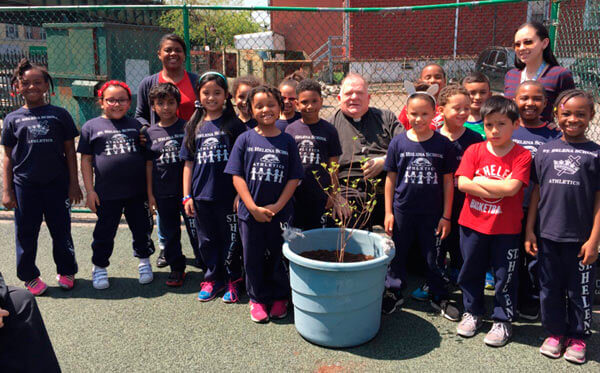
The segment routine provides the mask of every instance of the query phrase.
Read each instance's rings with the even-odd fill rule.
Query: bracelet
[[[187,202],[188,201],[192,199],[191,195],[185,195],[187,196],[183,197],[182,202],[182,203],[184,206]]]
[[[449,218],[447,218],[443,216],[440,218],[447,221],[451,221],[451,219]]]

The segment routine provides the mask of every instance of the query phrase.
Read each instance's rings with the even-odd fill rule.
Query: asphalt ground
[[[484,345],[483,337],[491,325],[488,320],[480,333],[469,340],[455,335],[456,324],[433,314],[426,304],[408,299],[403,309],[390,316],[383,316],[380,333],[373,340],[361,346],[347,349],[327,349],[308,343],[295,331],[292,314],[283,320],[262,325],[253,323],[249,317],[248,299],[244,294],[240,304],[226,305],[219,299],[200,304],[196,299],[203,272],[191,266],[184,286],[176,290],[164,285],[169,268],[156,269],[153,284],[139,285],[137,277],[137,259],[132,257],[131,236],[125,225],[119,229],[109,271],[111,288],[101,291],[93,289],[91,282],[91,251],[90,246],[93,224],[77,219],[73,224],[73,235],[79,266],[76,287],[71,291],[64,291],[56,286],[54,265],[51,255],[51,241],[45,225],[40,235],[37,263],[49,288],[45,295],[37,299],[63,372],[111,371],[116,372],[157,372],[222,371],[245,372],[272,371],[343,372],[404,371],[553,371],[566,370],[600,372],[600,337],[598,331],[600,316],[597,308],[594,314],[594,333],[588,341],[588,363],[577,367],[562,359],[552,360],[539,354],[538,349],[545,335],[540,323],[515,323],[513,340],[504,348],[491,348]],[[22,286],[15,273],[14,226],[11,212],[0,213],[1,261],[0,268],[8,284]],[[409,286],[410,291],[422,283],[422,278],[411,276]],[[190,244],[184,240],[185,254],[191,256]],[[489,311],[493,293],[486,292]],[[460,293],[454,292],[454,297],[460,300]],[[88,214],[83,218],[94,218]]]

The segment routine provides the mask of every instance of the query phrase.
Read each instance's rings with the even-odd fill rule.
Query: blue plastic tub
[[[373,339],[379,330],[381,318],[381,304],[387,267],[395,253],[392,247],[388,254],[384,254],[385,238],[378,234],[360,230],[355,230],[347,245],[346,252],[358,254],[374,255],[375,259],[357,263],[331,263],[308,259],[298,255],[302,252],[321,249],[332,250],[336,248],[339,232],[339,228],[310,230],[303,232],[304,237],[298,237],[284,243],[283,254],[290,260],[290,279],[294,309],[295,327],[302,336],[313,343],[330,347],[347,347],[359,345]]]

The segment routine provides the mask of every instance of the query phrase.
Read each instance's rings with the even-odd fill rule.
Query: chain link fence
[[[187,70],[201,73],[209,69],[220,71],[230,78],[251,74],[275,86],[286,76],[299,70],[323,83],[325,96],[324,118],[335,109],[338,85],[347,72],[357,72],[370,82],[372,105],[399,113],[405,102],[403,80],[417,80],[421,70],[427,63],[435,62],[444,67],[449,81],[458,81],[470,71],[479,70],[489,76],[494,90],[502,92],[504,75],[513,65],[514,53],[511,46],[517,26],[528,21],[541,21],[548,25],[555,40],[555,50],[562,64],[572,70],[578,86],[593,91],[597,98],[600,81],[600,21],[599,0],[569,0],[558,3],[550,1],[497,0],[432,4],[435,0],[415,0],[415,6],[390,7],[399,2],[388,0],[347,0],[343,2],[348,8],[301,8],[285,7],[298,1],[271,0],[270,4],[283,7],[220,7],[168,5],[134,6],[0,7],[0,119],[20,105],[19,98],[11,96],[10,76],[20,58],[26,56],[47,66],[55,85],[50,101],[68,109],[78,125],[100,113],[93,96],[99,84],[110,78],[126,81],[135,92],[142,78],[161,70],[162,66],[157,57],[158,41],[163,34],[173,31],[185,38],[188,48]],[[323,0],[306,1],[302,5],[341,5],[341,1]],[[600,139],[600,130],[592,129],[593,136]],[[363,8],[375,4],[388,8]]]

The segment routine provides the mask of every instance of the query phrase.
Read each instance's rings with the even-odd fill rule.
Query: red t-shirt
[[[436,114],[432,121],[430,125],[431,129],[435,131],[443,126],[443,120],[442,109],[438,106],[436,106]],[[398,118],[400,122],[405,128],[407,130],[411,129],[411,126],[408,120],[407,113],[407,108],[405,105],[402,109],[400,114]]]
[[[181,101],[177,112],[177,116],[182,119],[186,121],[190,119],[193,114],[195,110],[196,95],[194,91],[193,86],[187,72],[186,71],[184,77],[180,81],[175,84],[179,90],[181,95]],[[166,83],[167,81],[163,79],[162,72],[159,75],[159,83]]]
[[[467,193],[459,219],[459,224],[481,233],[490,235],[501,234],[519,234],[522,228],[521,223],[523,212],[522,206],[524,193],[523,186],[517,194],[511,197],[505,197],[494,200],[484,199]],[[528,185],[530,177],[531,153],[520,145],[515,144],[508,154],[502,157],[494,156],[487,148],[487,141],[471,145],[464,153],[460,164],[455,174],[457,176],[464,176],[472,180],[475,176],[485,176],[490,179],[503,180],[508,177],[522,181],[524,185]]]

